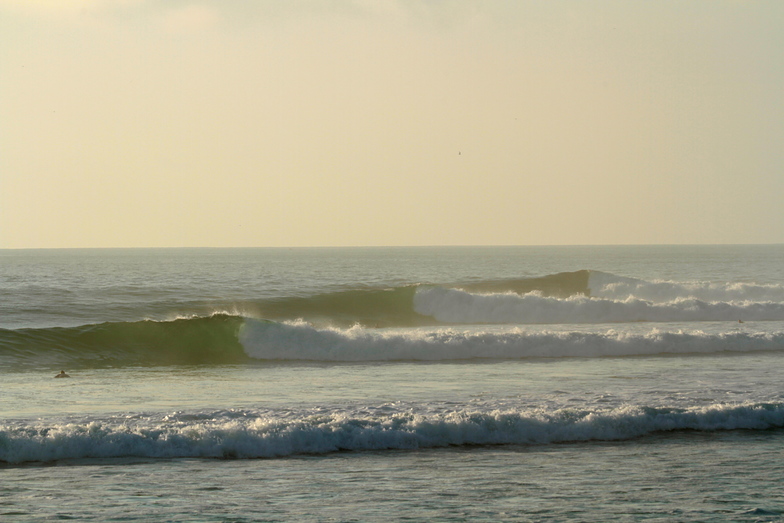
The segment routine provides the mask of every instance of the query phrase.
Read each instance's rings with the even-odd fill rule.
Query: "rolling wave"
[[[291,297],[265,301],[255,304],[253,316],[280,321],[303,320],[316,325],[347,327],[357,324],[369,327],[413,327],[446,324],[524,324],[725,321],[751,320],[764,321],[784,320],[784,286],[729,282],[650,282],[597,271],[580,270],[541,277],[467,282],[439,285],[427,284],[411,285],[386,289],[354,289],[306,297]]]
[[[504,327],[368,329],[357,326],[348,329],[316,327],[304,322],[277,322],[216,314],[208,318],[180,319],[168,322],[111,323],[74,328],[26,329],[15,331],[0,331],[0,364],[10,368],[102,368],[120,366],[231,364],[264,361],[377,362],[388,361],[444,361],[482,359],[507,359],[620,356],[765,351],[784,351],[784,331],[748,332],[737,328],[718,333],[694,331],[652,329],[644,334],[609,328],[603,332],[573,330],[543,330],[520,327]]]
[[[782,349],[782,333],[773,330],[760,333],[730,332],[707,334],[693,328],[692,332],[661,332],[655,329],[646,334],[626,332],[581,332],[577,326],[560,333],[525,329],[526,325],[622,324],[632,322],[699,322],[784,321],[784,287],[746,283],[652,282],[586,270],[532,278],[466,282],[447,285],[417,284],[384,289],[356,288],[315,295],[265,299],[252,304],[236,304],[237,314],[220,313],[161,321],[122,321],[72,327],[0,329],[0,363],[13,366],[52,367],[234,363],[262,360],[361,361],[473,359],[478,358],[579,357],[644,354],[772,350]],[[482,326],[501,325],[505,328],[492,330]]]
[[[410,327],[432,325],[435,319],[428,314],[424,314],[414,307],[414,299],[429,285],[420,284],[380,289],[368,288],[351,289],[303,297],[287,297],[260,301],[247,308],[253,311],[252,316],[281,321],[301,319],[317,325],[329,325],[347,327],[357,324],[373,327]],[[536,292],[543,296],[558,298],[589,294],[589,270],[551,274],[541,277],[495,280],[485,280],[473,282],[449,284],[436,287],[446,289],[458,287],[469,292],[486,293],[515,293],[522,294]]]
[[[270,458],[300,454],[322,454],[341,451],[432,448],[450,446],[511,444],[526,445],[598,440],[605,441],[624,440],[661,432],[678,431],[768,430],[784,428],[784,404],[743,404],[739,405],[718,405],[682,409],[627,406],[610,410],[499,410],[487,411],[458,409],[440,413],[419,413],[412,409],[404,410],[391,406],[382,412],[350,411],[282,414],[274,412],[239,411],[173,415],[160,418],[144,416],[56,423],[43,422],[0,426],[0,462],[10,464],[93,458],[214,458],[225,459]]]

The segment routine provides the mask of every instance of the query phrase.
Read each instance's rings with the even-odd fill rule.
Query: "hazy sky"
[[[746,243],[784,243],[784,1],[706,1],[342,0],[0,0],[0,248],[211,246]]]

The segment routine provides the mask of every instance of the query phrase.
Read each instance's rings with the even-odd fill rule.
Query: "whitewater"
[[[73,250],[0,251],[0,515],[5,520],[33,521],[50,519],[250,521],[291,520],[580,520],[777,521],[784,515],[784,499],[778,487],[784,478],[784,394],[781,370],[784,360],[784,246],[758,246]],[[72,378],[52,379],[62,369]]]

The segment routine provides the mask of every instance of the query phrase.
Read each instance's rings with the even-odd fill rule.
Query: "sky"
[[[784,243],[784,1],[724,0],[689,1],[367,0],[0,0],[0,248],[658,244]]]

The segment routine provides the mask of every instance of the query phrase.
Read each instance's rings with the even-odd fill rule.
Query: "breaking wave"
[[[16,367],[69,367],[235,363],[260,360],[367,361],[550,357],[587,357],[615,355],[771,350],[782,350],[782,332],[767,327],[763,333],[730,328],[740,321],[784,321],[784,286],[745,283],[673,282],[651,282],[585,270],[532,278],[466,282],[443,285],[423,284],[377,289],[359,287],[310,296],[283,297],[225,307],[243,312],[184,317],[168,321],[122,321],[72,327],[0,329],[0,363]],[[707,334],[696,327],[686,330],[668,328],[641,333],[639,327],[619,327],[629,322],[731,322]],[[581,332],[580,324],[616,324],[616,330]],[[560,330],[544,331],[542,325],[559,325]]]
[[[518,294],[514,293],[492,294],[473,294],[457,289],[432,287],[420,289],[414,297],[414,309],[422,315],[429,316],[442,323],[485,324],[520,324],[666,322],[721,321],[755,320],[760,321],[784,320],[784,303],[743,301],[733,302],[708,302],[693,298],[681,297],[669,302],[657,303],[632,297],[619,300],[578,295],[563,299],[543,296],[538,293]]]
[[[598,271],[591,271],[588,286],[590,296],[616,300],[638,299],[657,303],[662,303],[686,299],[691,299],[707,302],[784,302],[784,286],[773,284],[764,285],[745,282],[714,282],[696,281],[692,282],[658,281],[650,282],[632,278],[628,278]]]
[[[54,423],[41,422],[0,425],[0,462],[11,464],[93,458],[214,458],[225,459],[270,458],[300,454],[322,454],[340,451],[432,448],[450,446],[511,444],[518,445],[538,445],[564,442],[625,440],[661,432],[678,431],[770,430],[784,428],[784,404],[744,404],[740,405],[718,405],[680,409],[627,406],[610,410],[479,410],[455,409],[438,413],[423,413],[393,405],[372,409],[294,413],[269,411],[221,411],[196,414],[177,413],[162,417],[134,416]]]
[[[743,320],[771,321],[784,320],[784,286],[729,282],[650,282],[597,271],[582,270],[531,278],[492,280],[437,285],[429,284],[411,285],[386,289],[354,289],[305,297],[291,297],[263,301],[253,305],[251,316],[280,321],[303,320],[316,325],[347,327],[357,324],[370,327],[412,327],[445,324],[521,324],[734,321]]]
[[[295,360],[345,362],[368,361],[445,361],[454,360],[629,356],[638,355],[770,351],[784,351],[784,332],[749,333],[736,330],[717,334],[709,334],[701,331],[687,332],[680,331],[670,332],[654,329],[644,334],[634,334],[623,331],[609,330],[603,333],[572,331],[537,331],[520,328],[501,330],[418,329],[410,330],[322,329],[305,324],[293,324],[248,321],[239,335],[247,354],[256,360]]]
[[[427,283],[380,289],[360,288],[343,290],[311,296],[270,299],[247,305],[242,309],[252,311],[252,316],[281,321],[301,319],[316,324],[348,327],[357,324],[373,327],[405,327],[434,325],[434,317],[415,308],[415,297],[430,287]],[[589,294],[589,271],[582,270],[531,278],[488,280],[464,283],[447,284],[435,287],[441,289],[461,288],[468,292],[487,293],[513,293],[524,294],[533,292],[556,299]]]
[[[0,331],[0,363],[10,368],[100,368],[121,366],[232,364],[259,361],[381,362],[386,361],[448,361],[452,360],[627,356],[638,355],[770,351],[784,350],[784,331],[749,332],[736,328],[717,333],[694,331],[652,329],[643,333],[612,329],[588,332],[573,329],[561,330],[544,330],[521,327],[500,327],[385,329],[318,327],[302,322],[277,322],[230,316],[219,315],[208,318],[181,319],[170,322],[111,323],[73,328],[35,329],[16,331]]]

